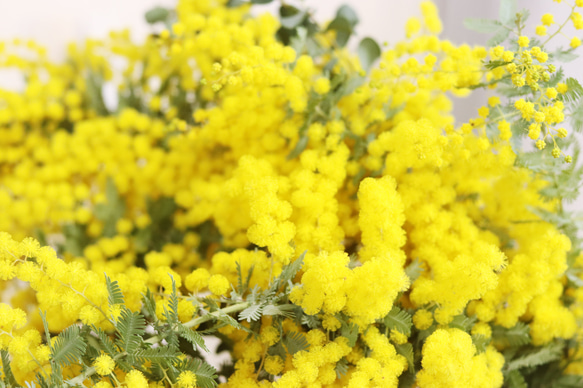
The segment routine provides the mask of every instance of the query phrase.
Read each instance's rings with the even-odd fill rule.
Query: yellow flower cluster
[[[560,201],[545,201],[538,193],[547,183],[515,163],[516,157],[509,144],[511,116],[529,121],[528,133],[541,149],[548,138],[566,137],[564,104],[557,98],[568,91],[565,83],[543,90],[538,86],[555,72],[545,51],[520,35],[517,49],[458,46],[437,37],[442,27],[433,3],[422,2],[422,18],[407,22],[407,39],[387,49],[366,80],[358,59],[336,45],[337,32],[321,30],[311,40],[323,53],[309,56],[304,49],[285,45],[276,38],[281,25],[272,15],[248,16],[248,6],[227,7],[224,0],[180,0],[173,26],[149,37],[143,44],[133,43],[127,32],[112,33],[108,40],[70,46],[66,64],[51,64],[40,46],[16,42],[0,51],[0,65],[20,68],[29,80],[23,93],[0,91],[0,262],[1,286],[17,290],[9,305],[0,303],[0,348],[8,350],[17,382],[33,381],[36,372],[49,373],[51,348],[43,341],[39,309],[46,313],[51,333],[80,322],[112,333],[123,306],[109,304],[106,275],[121,286],[125,307],[134,312],[142,310],[146,292],[155,303],[149,320],[168,323],[172,289],[176,288],[178,322],[197,326],[238,303],[258,309],[240,326],[217,325],[221,337],[233,342],[234,371],[222,387],[392,387],[421,360],[415,383],[420,387],[501,387],[504,358],[490,342],[480,353],[467,332],[450,326],[458,315],[473,317],[472,335],[491,341],[493,325],[511,328],[520,322],[528,323],[533,346],[575,337],[583,298],[580,290],[567,289],[565,279],[571,242],[553,225],[542,220],[532,209],[556,212]],[[539,95],[537,101],[517,100],[514,113],[502,114],[499,97],[492,97],[477,118],[455,129],[448,94],[465,95],[484,80],[493,84],[508,76],[516,87],[528,86]],[[110,380],[129,388],[148,387],[150,375],[137,369],[124,373],[111,355],[96,352],[88,365],[102,380],[95,386],[110,387]],[[99,95],[104,81],[119,89],[119,111],[111,114]],[[166,378],[174,387],[194,387],[203,382],[190,370]],[[484,127],[498,110],[500,138],[490,139],[475,129]],[[281,285],[276,279],[299,258],[304,257],[301,270]],[[407,330],[391,321],[396,310],[413,320]],[[72,378],[89,369],[71,364],[63,373]],[[125,68],[117,72],[110,63],[111,56],[124,58]],[[22,48],[36,53],[33,58],[5,53]],[[482,64],[488,57],[503,64],[488,71]],[[563,298],[573,293],[577,302],[569,309]],[[554,24],[553,15],[544,15],[544,28]]]

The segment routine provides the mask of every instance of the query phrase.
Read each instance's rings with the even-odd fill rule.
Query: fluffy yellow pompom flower
[[[322,95],[328,93],[330,89],[330,82],[328,78],[322,77],[317,79],[314,85],[314,91],[319,94]]]
[[[520,36],[518,39],[518,45],[521,47],[525,48],[529,46],[530,40],[527,36]]]
[[[186,288],[190,291],[198,291],[203,289],[207,287],[210,279],[210,275],[207,269],[203,268],[198,268],[188,275],[186,276],[185,280],[185,284]]]
[[[554,23],[554,15],[550,14],[551,13],[547,13],[542,16],[541,21],[545,26],[549,26]]]
[[[501,369],[504,364],[504,357],[490,346],[486,352],[476,355],[476,349],[472,342],[471,336],[460,329],[438,329],[428,337],[423,347],[422,369],[417,375],[417,383],[420,388],[478,387],[482,388],[502,386],[503,376]]]
[[[98,374],[103,376],[108,375],[112,373],[115,367],[115,362],[109,355],[103,354],[96,358],[93,364],[95,370]]]
[[[128,388],[148,388],[148,382],[144,375],[140,371],[136,370],[131,370],[125,377],[125,384],[126,382]]]
[[[197,379],[195,374],[191,371],[184,371],[179,374],[177,381],[179,388],[195,388]]]
[[[429,311],[424,309],[420,309],[418,310],[417,310],[413,317],[413,323],[417,329],[422,330],[428,329],[433,323],[433,314]]]
[[[573,37],[570,42],[570,46],[573,48],[576,48],[580,46],[581,45],[581,41],[580,38],[576,37]]]
[[[264,363],[264,368],[266,372],[272,375],[278,375],[283,369],[284,365],[283,361],[280,356],[275,355],[277,356],[267,356]]]
[[[220,295],[224,295],[230,289],[230,284],[227,278],[222,275],[218,274],[210,277],[208,286],[210,291],[215,295],[219,296]]]
[[[544,25],[540,25],[536,27],[535,30],[536,35],[541,36],[546,36],[547,34],[547,29]]]

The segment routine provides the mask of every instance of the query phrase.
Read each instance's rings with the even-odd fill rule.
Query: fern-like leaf
[[[124,307],[121,312],[117,325],[117,333],[118,339],[116,342],[120,349],[128,353],[131,353],[137,349],[141,343],[142,337],[145,332],[145,320],[142,314],[138,312],[134,312]]]
[[[147,316],[151,318],[152,319],[157,320],[156,311],[156,303],[154,297],[152,293],[149,289],[147,289],[146,294],[142,294],[142,297],[144,309],[147,314]]]
[[[187,359],[179,364],[177,368],[180,370],[189,370],[196,374],[197,380],[197,386],[204,388],[213,388],[218,385],[217,380],[217,374],[216,369],[207,363],[199,359]]]
[[[566,103],[577,102],[583,95],[583,88],[580,84],[575,78],[570,77],[565,80],[565,84],[566,84],[568,88],[567,92],[558,96],[557,99],[562,101]]]
[[[311,329],[313,329],[319,327],[320,323],[320,321],[317,316],[313,315],[310,315],[304,314],[300,307],[301,312],[301,316],[300,323],[307,326]]]
[[[450,327],[457,328],[464,331],[468,332],[476,321],[475,317],[470,318],[463,314],[462,314],[455,316],[451,322],[449,324]]]
[[[354,347],[358,338],[359,328],[358,324],[352,323],[348,323],[344,321],[342,322],[341,331],[341,335],[349,340],[348,341],[350,347]]]
[[[538,348],[516,359],[509,362],[506,367],[507,371],[511,371],[518,370],[522,368],[531,367],[546,364],[561,358],[562,354],[563,346],[561,343],[553,343],[542,348]]]
[[[110,278],[105,274],[106,283],[108,294],[108,302],[110,306],[117,304],[124,304],[124,299],[123,294],[119,285],[118,281],[114,281],[112,282]]]
[[[415,373],[414,360],[414,352],[413,347],[411,343],[405,343],[403,344],[397,344],[396,343],[395,348],[398,354],[402,355],[407,360],[409,367],[409,372],[411,373]]]
[[[285,284],[289,281],[291,281],[300,270],[303,264],[303,260],[307,252],[303,252],[297,259],[288,265],[284,267],[280,275],[274,282],[272,286],[272,290],[279,290],[280,287]]]
[[[395,306],[394,306],[390,312],[385,316],[384,321],[385,326],[393,330],[396,330],[405,335],[409,336],[411,332],[412,318],[410,314],[403,310]]]
[[[92,330],[96,333],[101,343],[101,347],[103,351],[112,357],[117,353],[117,350],[114,343],[110,337],[106,332],[101,329],[94,326],[92,326]]]
[[[264,307],[263,303],[259,303],[257,304],[253,304],[245,309],[239,313],[239,320],[241,321],[245,320],[248,322],[254,321],[258,321],[261,317],[262,312]]]
[[[348,366],[349,366],[348,362],[345,358],[341,358],[337,363],[335,367],[335,371],[338,379],[341,379],[348,371]]]
[[[508,347],[516,347],[525,345],[530,343],[529,328],[525,323],[521,322],[509,329],[499,326],[494,326],[492,330],[492,337],[495,342],[501,346]]]
[[[8,351],[4,349],[1,349],[0,352],[2,367],[3,381],[6,386],[10,387],[14,387],[18,386],[18,385],[12,372],[10,364],[10,359]]]
[[[178,362],[180,353],[176,349],[172,347],[157,347],[159,348],[142,349],[135,351],[128,356],[129,361],[134,364],[142,364],[148,361],[166,366]]]
[[[288,332],[283,341],[288,353],[292,355],[299,351],[307,349],[309,346],[305,336],[301,333],[293,331]]]
[[[53,346],[51,358],[54,363],[62,366],[66,366],[77,362],[84,355],[87,346],[84,340],[80,335],[80,331],[78,326],[73,325],[62,331],[58,336]]]
[[[51,338],[48,326],[48,322],[46,318],[46,313],[43,313],[43,311],[39,309],[39,314],[41,318],[43,325],[43,327],[45,332],[46,342],[49,347],[50,348],[52,352],[52,347]]]
[[[178,299],[175,280],[174,280],[173,276],[169,275],[171,279],[172,283],[172,289],[171,295],[169,299],[168,308],[164,305],[164,315],[167,321],[171,325],[178,323]]]
[[[523,376],[519,371],[515,370],[509,373],[506,377],[505,382],[505,386],[509,388],[526,388],[528,387],[525,380]]]
[[[290,319],[294,319],[295,315],[296,306],[289,304],[285,304],[279,305],[267,304],[263,309],[263,315],[273,316],[275,315],[279,315]]]
[[[185,339],[193,345],[199,347],[209,353],[209,351],[202,336],[196,331],[188,328],[183,325],[179,325],[178,328],[180,336]]]

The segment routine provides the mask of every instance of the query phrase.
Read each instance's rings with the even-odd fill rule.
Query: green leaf
[[[239,314],[239,319],[240,321],[245,320],[248,322],[254,321],[258,321],[261,317],[264,305],[263,306],[263,302],[258,304],[254,304],[241,311]]]
[[[297,157],[304,151],[308,144],[309,140],[307,134],[301,135],[296,145],[292,151],[287,155],[287,160],[291,160]]]
[[[303,264],[303,260],[306,254],[306,250],[294,261],[288,265],[284,267],[280,275],[275,280],[272,286],[272,290],[278,290],[283,285],[292,280],[299,271]]]
[[[203,337],[196,331],[188,328],[183,325],[178,326],[179,335],[185,339],[193,345],[199,347],[207,352],[210,352],[206,345]]]
[[[299,26],[300,26],[305,19],[307,15],[307,13],[304,9],[304,11],[297,12],[296,14],[280,18],[281,25],[285,28],[290,29],[294,29]]]
[[[559,359],[562,357],[563,347],[564,347],[562,343],[556,342],[558,343],[552,343],[542,348],[538,348],[520,357],[509,362],[506,366],[506,371],[512,371],[524,368],[542,365]]]
[[[112,237],[117,234],[116,227],[117,221],[124,215],[126,207],[122,197],[119,194],[115,185],[114,180],[110,177],[108,177],[105,190],[106,198],[106,202],[95,205],[94,211],[96,218],[104,222],[104,226],[103,235],[107,237]]]
[[[192,359],[192,358],[184,361],[178,365],[178,370],[189,370],[196,374],[197,380],[197,386],[203,388],[213,388],[218,385],[217,380],[217,373],[214,367],[210,365],[202,360],[198,359]]]
[[[336,363],[335,370],[338,379],[341,379],[348,371],[349,365],[348,361],[344,358],[342,358]]]
[[[381,53],[381,49],[377,42],[373,39],[369,37],[365,37],[359,44],[357,52],[360,60],[361,65],[363,69],[368,70],[376,60],[380,57]]]
[[[583,387],[583,376],[577,375],[563,375],[553,381],[553,388],[579,388]]]
[[[3,381],[6,386],[11,387],[17,387],[18,385],[12,372],[10,364],[10,357],[8,351],[5,349],[1,349],[0,352],[2,367],[2,371],[4,376]]]
[[[84,354],[87,346],[80,334],[80,330],[78,326],[72,325],[61,332],[58,336],[53,346],[52,354],[51,355],[52,361],[61,366],[66,366],[78,362]]]
[[[567,92],[558,96],[557,99],[566,103],[577,102],[583,95],[583,88],[580,84],[577,79],[570,77],[565,80],[565,84],[569,87]]]
[[[419,278],[419,277],[423,271],[423,268],[421,264],[421,260],[415,259],[405,268],[405,273],[409,278],[411,282],[412,283]]]
[[[295,311],[297,306],[290,304],[275,305],[273,304],[267,304],[263,309],[262,314],[265,316],[277,316],[277,315],[292,319],[295,317]]]
[[[578,56],[580,55],[576,54],[575,49],[569,49],[565,50],[559,49],[551,54],[549,56],[552,61],[558,63],[567,63],[575,60],[580,57]]]
[[[293,331],[289,331],[282,341],[286,348],[288,353],[292,355],[299,351],[304,350],[309,348],[309,345],[304,334]]]
[[[353,323],[349,323],[343,320],[342,319],[341,334],[342,336],[348,339],[348,342],[350,347],[354,347],[358,338],[359,331],[359,327],[357,324]]]
[[[496,46],[503,42],[509,37],[510,31],[510,30],[505,28],[501,28],[487,41],[487,45],[491,47]]]
[[[353,29],[359,22],[359,18],[356,12],[348,5],[342,5],[337,11],[336,16],[344,19],[347,20],[352,27]]]
[[[300,321],[302,325],[306,325],[307,326],[311,329],[318,328],[320,325],[320,321],[317,316],[313,315],[309,315],[305,314],[301,308],[301,306],[299,309],[302,315]]]
[[[118,339],[116,342],[122,351],[129,353],[131,353],[139,347],[142,341],[142,337],[145,332],[145,320],[142,314],[138,312],[133,312],[124,306],[122,309],[120,316],[117,322],[117,333]]]
[[[158,363],[164,365],[169,365],[177,363],[179,359],[180,352],[170,347],[158,347],[156,348],[144,349],[140,349],[128,354],[128,359],[132,364],[136,365],[140,365],[148,361],[154,363]]]
[[[124,304],[124,299],[123,294],[117,280],[112,282],[110,278],[105,274],[106,283],[108,294],[108,303],[110,307],[116,304]]]
[[[570,109],[571,113],[570,118],[570,122],[574,131],[580,133],[583,131],[583,101],[580,101]]]
[[[476,31],[482,33],[493,33],[498,31],[502,24],[498,20],[479,18],[465,18],[463,24],[464,22],[465,27],[471,30]]]
[[[510,388],[528,388],[528,387],[524,378],[520,372],[516,370],[512,371],[506,376],[505,381],[505,387]]]
[[[168,303],[168,307],[164,306],[164,312],[163,314],[167,322],[171,325],[178,323],[178,303],[179,303],[177,294],[176,285],[175,281],[172,275],[168,274],[170,276],[172,284],[172,288]]]
[[[254,4],[268,4],[272,2],[274,0],[251,0],[251,3]]]
[[[111,338],[106,332],[101,329],[94,326],[92,326],[92,330],[96,333],[101,343],[101,347],[103,351],[112,357],[116,355],[117,351],[117,350],[114,343]]]
[[[514,327],[508,329],[500,326],[492,326],[492,339],[502,346],[516,347],[526,345],[530,343],[530,338],[529,333],[530,329],[529,326],[522,322],[518,322]]]
[[[499,10],[499,19],[501,23],[506,25],[511,23],[515,20],[516,16],[516,0],[501,0]]]
[[[414,352],[413,347],[411,343],[407,343],[403,344],[398,344],[394,345],[395,349],[396,349],[397,353],[405,357],[408,362],[409,366],[409,372],[411,373],[415,373],[414,360]]]
[[[52,348],[51,337],[49,329],[48,322],[46,318],[46,313],[39,309],[39,314],[41,318],[42,321],[45,334],[45,340],[50,350],[52,351]]]
[[[450,327],[457,328],[464,331],[469,332],[471,328],[476,320],[476,318],[474,317],[470,318],[463,314],[462,314],[455,316],[451,322],[449,324]]]
[[[392,309],[383,320],[384,324],[391,330],[396,330],[401,333],[409,336],[411,332],[412,318],[410,314],[394,305]]]
[[[246,1],[242,0],[229,0],[227,3],[227,7],[237,7],[247,3]]]
[[[143,298],[143,303],[144,309],[150,319],[157,321],[156,310],[156,303],[153,295],[149,289],[149,287],[146,291],[146,295],[142,294]]]
[[[482,335],[472,335],[472,341],[476,348],[478,353],[482,353],[484,352],[491,341],[491,339],[486,337]]]
[[[336,31],[336,42],[339,47],[344,47],[347,43],[353,31],[351,22],[342,16],[338,16],[328,25],[327,30],[332,30]]]
[[[93,73],[90,73],[86,78],[86,87],[87,99],[90,105],[97,113],[99,117],[109,116],[109,112],[105,105],[102,93],[103,83],[103,79],[101,75]]]
[[[146,12],[145,17],[147,23],[152,24],[159,22],[163,22],[167,20],[170,14],[169,10],[165,8],[161,7],[156,7]]]

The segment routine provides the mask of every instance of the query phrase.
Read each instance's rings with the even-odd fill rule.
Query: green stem
[[[566,25],[571,18],[572,15],[575,8],[575,6],[572,6],[571,12],[567,18],[558,29],[556,32],[549,36],[541,46],[543,47],[553,38],[562,31],[562,30]]]
[[[183,324],[184,327],[190,328],[201,324],[207,321],[218,318],[220,315],[227,314],[244,310],[245,308],[249,307],[250,303],[248,302],[242,302],[207,314],[200,317],[195,318]],[[160,335],[156,335],[144,341],[151,344],[158,343],[161,339]]]

